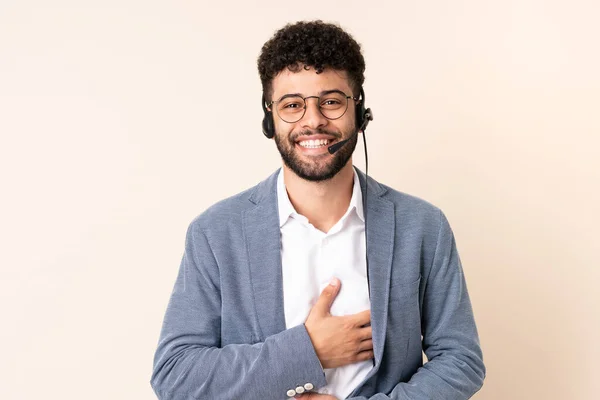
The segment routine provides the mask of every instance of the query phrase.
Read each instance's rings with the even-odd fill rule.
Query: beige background
[[[285,22],[309,18],[337,21],[362,43],[367,63],[365,90],[375,118],[368,131],[371,174],[384,183],[430,201],[445,210],[456,235],[478,323],[488,375],[477,400],[534,399],[595,399],[598,393],[600,319],[599,282],[600,162],[599,2],[591,1],[468,1],[322,2],[82,0],[1,0],[0,5],[0,222],[1,312],[0,399],[154,399],[148,380],[162,319],[182,253],[186,227],[192,218],[216,201],[257,183],[279,166],[278,152],[261,134],[260,85],[255,65],[261,45]],[[354,163],[365,166],[360,145]]]

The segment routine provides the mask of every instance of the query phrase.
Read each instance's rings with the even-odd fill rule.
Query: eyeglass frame
[[[321,96],[309,96],[303,97],[297,93],[291,93],[281,96],[278,100],[274,100],[266,104],[266,108],[271,108],[272,105],[280,102],[286,98],[293,97],[297,97],[302,99],[304,103],[304,110],[301,116],[296,121],[290,122],[286,121],[280,116],[277,108],[275,107],[276,113],[281,120],[287,123],[295,123],[301,120],[305,116],[307,109],[307,104],[306,100],[310,98],[314,98],[318,99],[317,106],[319,111],[322,116],[329,120],[337,120],[343,117],[346,113],[348,109],[348,100],[351,99],[358,103],[359,105],[360,99],[353,96],[346,95],[343,91],[336,89],[322,92]],[[325,96],[332,93],[338,93],[344,95],[347,101],[346,108],[342,114],[338,117],[334,118],[329,118],[322,112],[320,102],[321,97]]]

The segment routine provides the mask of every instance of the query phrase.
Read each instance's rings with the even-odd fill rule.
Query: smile
[[[297,142],[297,144],[305,148],[320,148],[329,145],[334,140],[322,139],[318,139],[316,140],[304,140]]]

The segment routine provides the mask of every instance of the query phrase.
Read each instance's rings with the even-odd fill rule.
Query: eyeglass
[[[331,90],[323,93],[319,96],[311,96],[303,97],[297,94],[286,94],[279,99],[267,104],[267,108],[275,104],[275,108],[278,115],[282,120],[288,123],[294,123],[302,119],[306,112],[307,107],[306,100],[310,98],[316,98],[319,111],[326,118],[330,120],[335,120],[340,118],[344,115],[348,108],[349,99],[356,101],[360,99],[347,95],[339,90]]]

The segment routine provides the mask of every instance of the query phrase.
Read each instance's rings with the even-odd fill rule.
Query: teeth
[[[328,144],[330,140],[324,139],[320,139],[318,140],[308,140],[300,141],[299,143],[302,147],[309,148],[316,148],[324,146]]]

